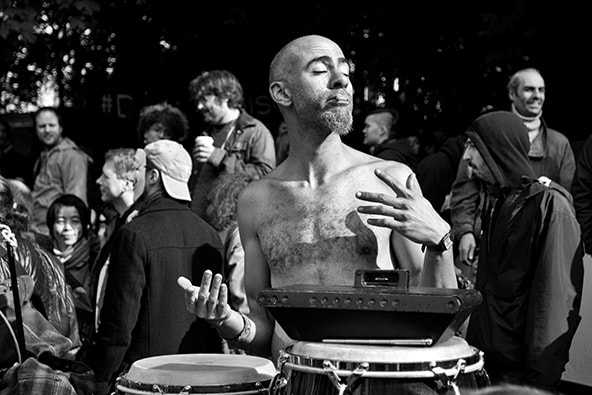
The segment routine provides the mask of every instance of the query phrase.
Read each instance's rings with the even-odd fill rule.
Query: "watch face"
[[[448,249],[452,247],[453,245],[453,241],[449,232],[444,237],[441,243],[443,248],[446,249]]]
[[[421,247],[423,251],[423,248],[427,247],[427,249],[432,251],[441,252],[445,251],[449,249],[453,246],[453,241],[451,237],[451,233],[449,232],[443,236],[439,243],[435,245]]]

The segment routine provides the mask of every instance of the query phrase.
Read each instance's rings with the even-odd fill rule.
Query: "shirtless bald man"
[[[185,291],[186,309],[216,326],[221,336],[234,342],[240,347],[262,356],[277,355],[291,340],[281,331],[265,308],[256,303],[258,292],[265,288],[299,284],[322,285],[353,285],[355,269],[409,269],[412,286],[457,288],[450,242],[443,248],[439,248],[448,238],[450,228],[422,195],[417,181],[409,168],[401,163],[379,159],[356,150],[343,143],[341,138],[352,129],[353,89],[349,78],[350,68],[339,45],[324,37],[312,35],[298,38],[286,45],[274,58],[270,67],[270,94],[288,125],[290,145],[289,156],[280,166],[263,178],[250,184],[241,194],[238,205],[239,227],[245,254],[245,284],[251,312],[247,317],[229,308],[227,290],[220,274],[205,273],[199,287],[179,281]],[[421,244],[428,245],[426,253],[422,252]]]

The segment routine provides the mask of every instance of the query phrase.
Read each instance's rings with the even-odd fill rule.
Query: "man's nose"
[[[462,156],[462,160],[468,161],[470,158],[470,152],[469,154],[468,149],[465,149]]]
[[[349,84],[349,76],[344,73],[336,69],[332,73],[331,87],[334,88],[343,88],[348,86]]]

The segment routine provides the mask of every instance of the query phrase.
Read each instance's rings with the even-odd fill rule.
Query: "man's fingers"
[[[375,169],[375,175],[384,182],[395,192],[397,196],[407,196],[407,191],[404,185],[394,178],[387,173],[380,169]]]
[[[211,282],[212,274],[213,273],[209,270],[205,270],[202,276],[202,281],[200,287],[209,291]]]
[[[182,289],[187,290],[191,287],[193,287],[193,286],[190,280],[185,277],[181,276],[177,278],[177,283]]]
[[[381,204],[383,205],[363,206],[359,206],[357,209],[358,212],[371,215],[379,215],[392,217],[396,217],[398,212],[401,210],[395,210],[391,205]]]
[[[226,308],[228,301],[228,294],[227,285],[225,284],[221,284],[219,293],[218,302],[217,307],[216,305],[217,313],[217,317],[224,318],[225,318],[226,312]]]
[[[389,205],[388,199],[391,199],[391,197],[381,193],[364,192],[360,191],[356,193],[356,197],[361,200]]]
[[[222,283],[222,277],[220,274],[216,274],[213,279],[212,283],[208,300],[209,305],[214,305],[219,302],[218,301],[218,297],[220,292],[220,290]]]
[[[407,179],[406,186],[407,184],[407,188],[413,192],[420,192],[421,194],[421,188],[419,183],[416,177],[415,173],[411,173]]]

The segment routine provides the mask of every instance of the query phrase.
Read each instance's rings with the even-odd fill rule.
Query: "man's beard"
[[[320,124],[323,125],[326,130],[336,133],[340,136],[345,136],[351,132],[353,121],[351,107],[336,107],[329,110],[325,110],[320,113]]]
[[[313,130],[322,131],[325,136],[335,133],[340,136],[344,136],[351,132],[353,123],[353,118],[351,106],[339,106],[341,107],[321,108],[312,108],[308,107],[297,109],[299,115],[306,130]]]

